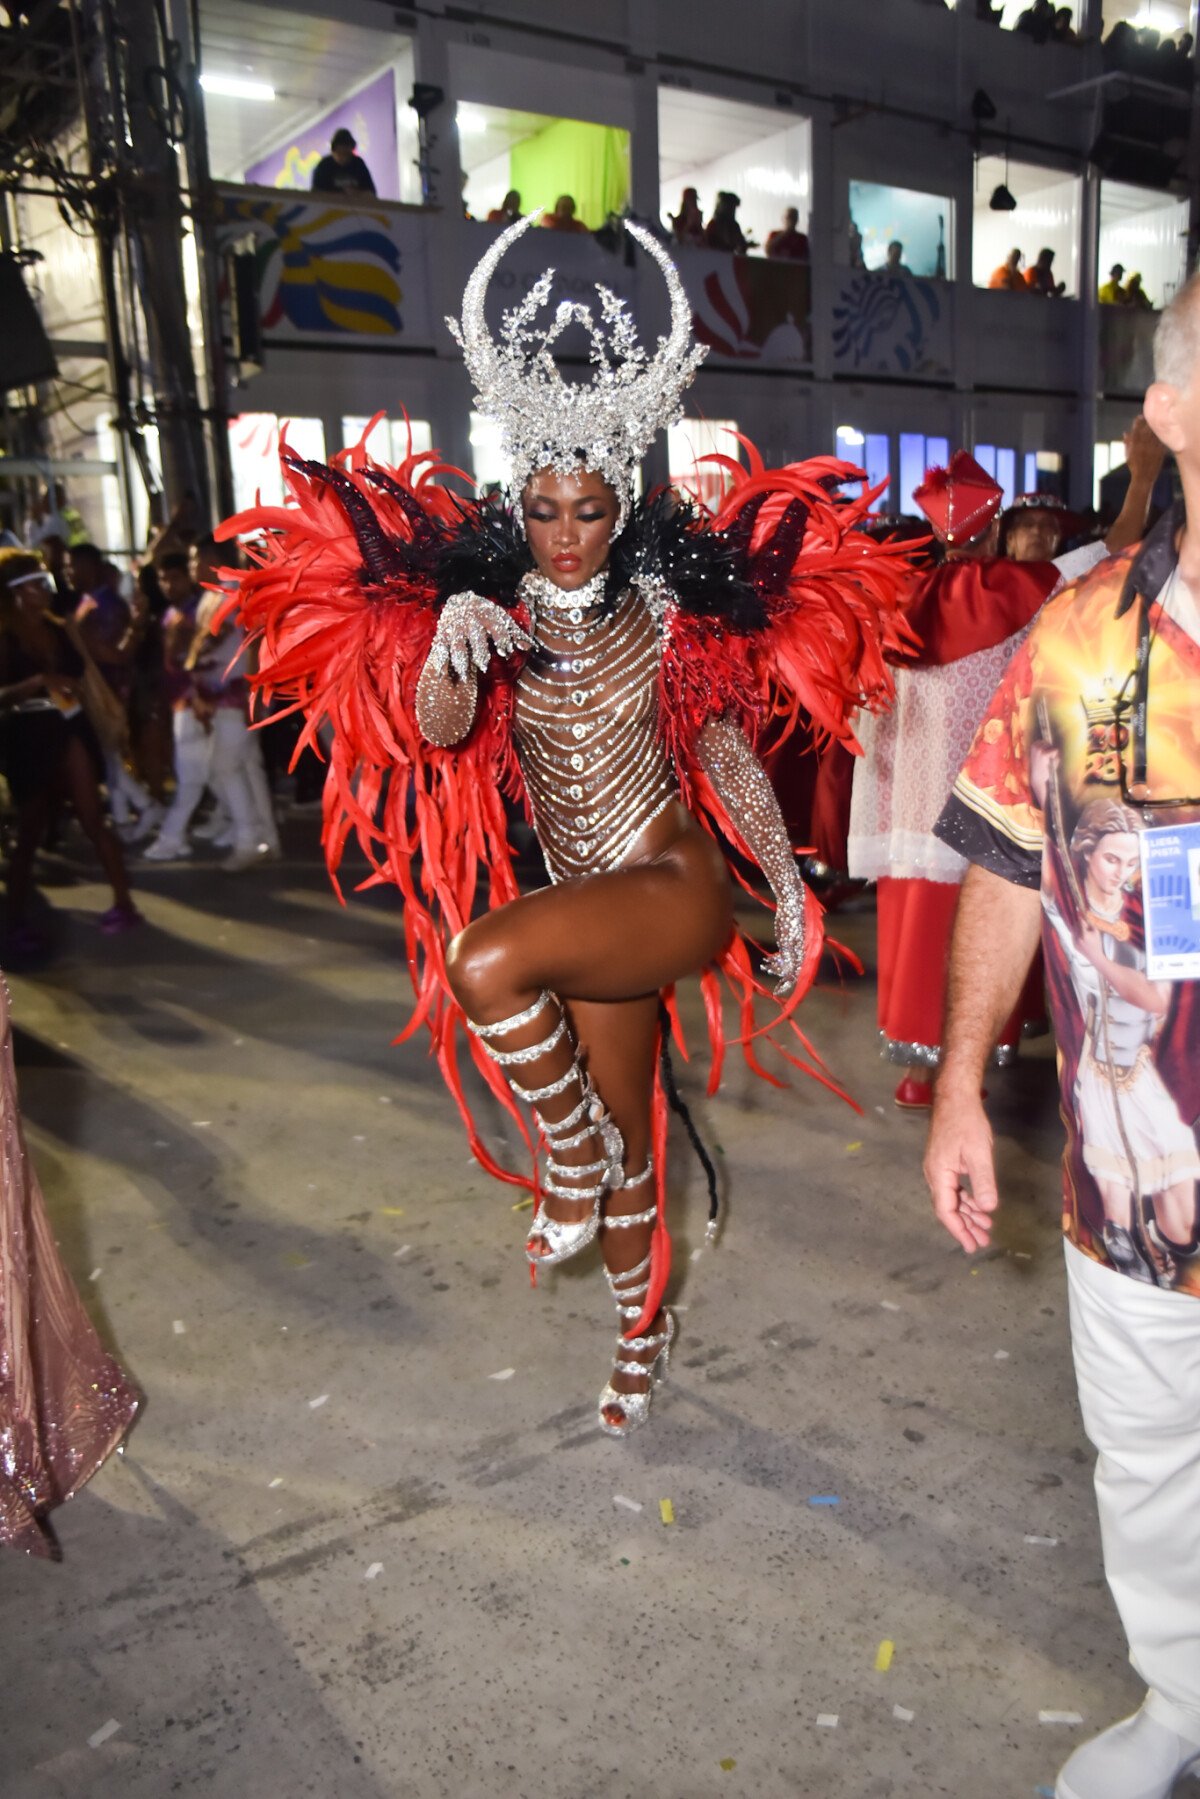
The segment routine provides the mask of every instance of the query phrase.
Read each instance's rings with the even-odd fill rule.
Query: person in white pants
[[[1064,1223],[1072,1344],[1084,1425],[1098,1453],[1095,1480],[1105,1571],[1146,1695],[1140,1710],[1078,1747],[1058,1774],[1056,1799],[1168,1799],[1186,1771],[1200,1769],[1200,1206],[1200,928],[1177,894],[1188,890],[1187,843],[1200,847],[1200,297],[1200,278],[1193,277],[1160,319],[1145,418],[1176,457],[1184,496],[1139,546],[1103,563],[1044,610],[998,689],[935,830],[969,860],[950,952],[948,1016],[924,1168],[938,1218],[968,1253],[987,1245],[998,1199],[990,1131],[979,1095],[986,1054],[1024,979],[1041,929],[1066,1128]]]
[[[168,861],[191,855],[186,830],[208,784],[212,786],[229,814],[233,836],[232,853],[221,866],[234,873],[279,854],[278,836],[267,798],[266,817],[260,816],[260,801],[246,773],[246,682],[229,668],[239,644],[211,637],[210,626],[220,599],[193,584],[186,554],[174,551],[161,557],[155,567],[169,608],[164,618],[164,653],[174,721],[176,791],[155,842],[144,852],[150,861]]]

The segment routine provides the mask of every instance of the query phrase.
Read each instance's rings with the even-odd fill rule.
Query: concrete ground
[[[603,1438],[593,1421],[612,1341],[612,1310],[594,1259],[529,1288],[513,1194],[480,1176],[423,1044],[389,1047],[407,1012],[395,906],[389,895],[337,907],[317,863],[314,821],[292,820],[285,864],[233,878],[197,863],[138,875],[148,928],[111,941],[94,928],[107,896],[86,878],[53,887],[61,954],[45,971],[12,977],[24,1117],[64,1251],[97,1321],[149,1398],[129,1450],[58,1516],[63,1566],[0,1555],[3,1799],[164,1799],[176,1793],[234,1799],[641,1799],[876,1799],[903,1794],[1002,1799],[1048,1791],[1070,1746],[1139,1702],[1100,1565],[1090,1465],[1072,1391],[1056,1201],[1058,1128],[1047,1043],[989,1082],[1006,1202],[995,1250],[972,1263],[932,1224],[919,1174],[922,1126],[890,1105],[894,1077],[875,1055],[873,980],[827,974],[804,1011],[811,1035],[863,1104],[861,1117],[811,1084],[776,1093],[732,1065],[718,1101],[691,1093],[728,1179],[728,1220],[719,1248],[699,1255],[704,1209],[698,1169],[682,1151],[674,1158],[681,1339],[649,1428],[625,1444]],[[874,921],[866,909],[837,925],[870,965]],[[1040,1712],[1079,1714],[1083,1725],[1038,1722]]]

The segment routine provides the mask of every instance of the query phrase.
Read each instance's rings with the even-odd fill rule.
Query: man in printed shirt
[[[1181,1775],[1200,1762],[1200,1222],[1197,1215],[1200,1097],[1200,908],[1183,909],[1183,931],[1163,932],[1172,881],[1141,882],[1142,863],[1179,857],[1185,887],[1188,845],[1200,848],[1200,277],[1194,277],[1162,316],[1155,342],[1155,382],[1146,394],[1145,417],[1177,459],[1185,499],[1138,545],[1101,565],[1046,606],[994,698],[936,830],[969,860],[952,946],[944,1060],[935,1095],[925,1169],[937,1216],[968,1252],[987,1245],[997,1200],[991,1134],[979,1096],[984,1060],[1030,964],[1041,928],[1066,1127],[1064,1222],[1073,1350],[1085,1427],[1098,1452],[1096,1483],[1106,1573],[1147,1697],[1139,1712],[1079,1747],[1058,1776],[1057,1799],[1168,1799]]]

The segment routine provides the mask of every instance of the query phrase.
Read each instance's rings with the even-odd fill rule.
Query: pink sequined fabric
[[[8,991],[0,978],[0,1464],[0,1542],[39,1556],[57,1557],[57,1546],[47,1518],[51,1510],[73,1496],[117,1447],[137,1415],[141,1398],[102,1346],[60,1258],[21,1128],[13,1054]]]

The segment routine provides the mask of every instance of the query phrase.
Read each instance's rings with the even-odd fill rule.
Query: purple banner
[[[394,70],[388,69],[345,101],[336,106],[271,153],[245,170],[247,184],[308,191],[317,162],[329,151],[333,132],[345,126],[356,139],[357,153],[369,168],[379,198],[400,199],[396,103]]]

